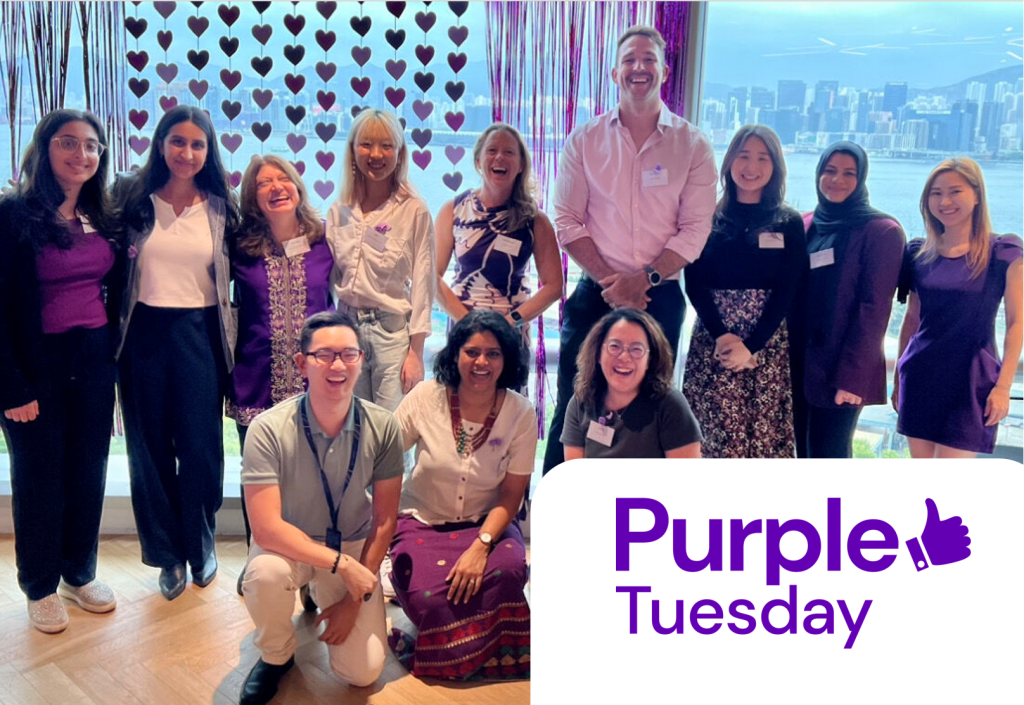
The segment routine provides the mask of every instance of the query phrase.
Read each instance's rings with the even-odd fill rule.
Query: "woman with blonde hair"
[[[969,457],[993,451],[998,423],[1008,414],[1010,389],[1022,347],[1022,240],[1017,236],[992,233],[981,166],[969,158],[956,158],[944,160],[929,175],[919,203],[927,236],[908,243],[900,284],[900,301],[909,300],[900,335],[900,357],[891,400],[899,413],[898,432],[908,437],[912,457]],[[995,323],[1000,303],[1005,300],[1005,329],[1002,361],[995,346]]]
[[[424,376],[423,345],[431,329],[431,310],[436,282],[433,223],[426,203],[417,195],[408,178],[409,155],[402,128],[395,116],[385,110],[363,109],[352,124],[344,153],[341,193],[329,211],[327,223],[328,243],[333,250],[336,266],[332,277],[339,309],[351,314],[368,349],[363,371],[354,393],[393,412],[401,400]]]

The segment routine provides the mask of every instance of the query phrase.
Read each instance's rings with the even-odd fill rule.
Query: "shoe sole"
[[[75,594],[67,590],[62,586],[58,586],[57,593],[60,597],[71,601],[75,603],[82,609],[91,613],[101,614],[113,611],[116,607],[116,601],[106,604],[97,605],[83,601]]]
[[[32,622],[30,618],[31,625],[36,629],[44,633],[50,634],[54,634],[62,632],[69,626],[69,621],[64,622],[63,624],[53,625],[46,625]]]

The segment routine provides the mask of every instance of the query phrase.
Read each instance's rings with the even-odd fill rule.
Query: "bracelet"
[[[337,569],[338,569],[342,554],[338,552],[334,561],[333,565],[331,569],[331,574],[337,574]]]

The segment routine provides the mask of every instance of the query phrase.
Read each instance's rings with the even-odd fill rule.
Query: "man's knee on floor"
[[[366,646],[365,650],[354,658],[352,652],[341,649],[331,649],[330,662],[331,669],[337,677],[355,687],[363,687],[371,685],[377,681],[383,670],[386,660],[386,652],[382,645],[375,643]]]

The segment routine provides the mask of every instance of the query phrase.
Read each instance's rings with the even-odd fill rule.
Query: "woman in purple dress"
[[[305,320],[313,314],[333,308],[330,286],[333,257],[327,244],[322,219],[310,204],[303,181],[289,161],[276,156],[254,156],[241,182],[241,226],[232,243],[231,268],[238,308],[239,325],[227,415],[235,420],[241,447],[250,423],[257,415],[278,403],[305,390],[305,384],[294,359],[299,350],[299,336]],[[251,536],[243,497],[242,505],[247,541]]]
[[[900,299],[910,296],[900,336],[900,357],[891,400],[899,415],[898,431],[908,437],[912,457],[965,458],[994,451],[997,425],[1008,414],[1010,389],[1022,347],[1022,241],[1015,235],[998,235],[992,232],[981,167],[969,158],[946,159],[930,173],[919,203],[927,236],[908,243],[900,285]],[[1000,303],[1005,300],[1005,331],[1002,362],[995,345],[995,322]]]

